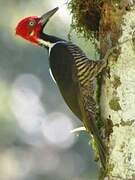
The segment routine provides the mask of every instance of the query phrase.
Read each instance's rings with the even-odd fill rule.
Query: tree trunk
[[[106,172],[102,178],[102,179],[117,180],[121,179],[124,180],[135,180],[135,46],[134,42],[135,28],[135,9],[133,8],[133,4],[129,4],[129,1],[123,1],[120,10],[117,6],[117,4],[113,4],[109,2],[104,3],[102,13],[100,24],[100,37],[101,49],[103,56],[109,47],[115,46],[118,43],[122,43],[116,52],[112,53],[108,60],[108,65],[107,72],[104,73],[102,78],[101,93],[100,100],[101,116],[104,121],[105,128],[106,132],[105,136],[108,154],[107,157]]]
[[[83,32],[85,37],[90,37],[90,32],[97,32],[100,45],[101,58],[103,58],[108,50],[109,49],[118,45],[118,48],[109,56],[108,60],[108,64],[105,71],[101,73],[102,77],[102,82],[100,82],[100,108],[101,120],[103,120],[105,136],[105,143],[107,148],[106,159],[107,157],[106,165],[106,169],[101,174],[101,179],[106,180],[135,180],[135,2],[132,0],[71,0],[70,7],[73,17],[72,25],[77,31],[81,33]]]

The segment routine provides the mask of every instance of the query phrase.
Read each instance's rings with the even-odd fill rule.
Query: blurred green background
[[[80,122],[71,112],[64,102],[60,94],[56,85],[49,74],[48,57],[48,53],[44,48],[40,48],[27,42],[20,38],[15,36],[15,28],[18,21],[22,18],[32,15],[40,15],[51,9],[65,2],[61,0],[0,0],[0,180],[96,180],[97,178],[98,169],[94,160],[94,156],[93,152],[88,144],[89,138],[87,134],[83,132],[76,134],[71,134],[70,131],[75,128],[81,126]],[[46,30],[49,34],[53,34],[59,37],[67,39],[68,32],[70,31],[71,16],[66,6],[62,6],[61,8],[48,24]],[[88,56],[93,58],[95,56],[94,49],[90,43],[85,41],[83,38],[78,38],[74,32],[72,32],[72,41],[80,46],[85,51]]]

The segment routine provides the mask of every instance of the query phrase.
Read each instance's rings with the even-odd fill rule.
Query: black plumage
[[[94,99],[94,87],[93,83],[95,79],[95,78],[101,71],[105,65],[106,63],[103,61],[95,61],[88,59],[81,49],[77,46],[71,43],[61,39],[51,36],[45,34],[44,36],[42,33],[42,39],[47,42],[52,43],[53,45],[49,51],[49,58],[50,68],[61,93],[66,103],[74,114],[81,120],[86,128],[87,131],[92,133],[97,144],[101,161],[104,167],[105,161],[105,148],[101,139],[99,133],[96,123],[96,103]]]

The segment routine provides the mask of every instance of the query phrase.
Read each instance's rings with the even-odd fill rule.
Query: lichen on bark
[[[121,110],[121,108],[119,102],[120,99],[117,97],[113,97],[109,102],[110,109],[111,109],[115,111],[117,111]]]
[[[123,20],[121,24],[121,34],[118,40],[119,43],[124,41],[127,39],[131,39],[125,43],[121,46],[120,53],[114,66],[112,64],[111,59],[109,60],[110,74],[110,78],[104,77],[104,83],[102,86],[101,103],[102,103],[101,107],[102,117],[106,122],[108,118],[111,115],[112,127],[112,132],[109,137],[107,145],[109,150],[107,167],[113,167],[112,169],[108,168],[108,171],[106,175],[107,178],[113,180],[121,179],[125,180],[130,179],[134,179],[135,175],[135,110],[134,112],[135,106],[135,55],[134,46],[132,41],[132,35],[135,29],[135,10],[133,9],[126,12],[123,16]],[[110,106],[110,101],[115,94],[119,99],[119,104],[121,108],[116,111]],[[120,78],[120,84],[119,82],[117,87],[117,85],[113,83],[116,76]]]

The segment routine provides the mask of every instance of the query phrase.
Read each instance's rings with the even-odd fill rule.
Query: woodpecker
[[[76,45],[72,43],[57,37],[46,34],[43,30],[46,26],[47,23],[50,19],[56,12],[60,8],[56,7],[39,17],[37,16],[33,16],[27,17],[21,20],[18,24],[16,28],[16,35],[18,35],[30,42],[40,46],[48,49],[49,53],[49,62],[51,71],[61,93],[65,101],[71,110],[83,123],[87,131],[90,132],[93,136],[97,145],[101,162],[103,167],[105,167],[105,161],[106,153],[104,143],[103,143],[98,130],[96,122],[96,103],[94,97],[94,81],[96,77],[102,70],[106,65],[106,61],[95,61],[88,59],[83,51]]]

